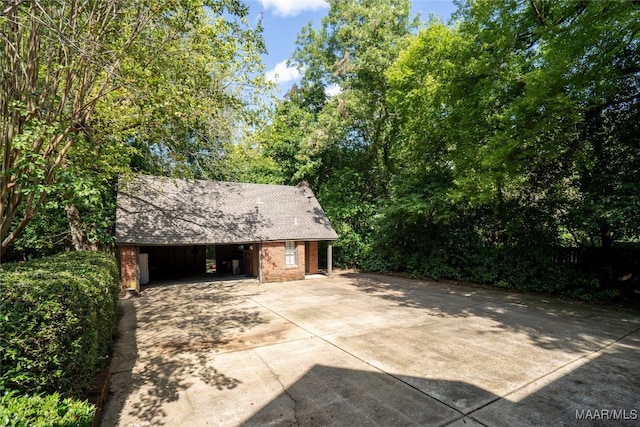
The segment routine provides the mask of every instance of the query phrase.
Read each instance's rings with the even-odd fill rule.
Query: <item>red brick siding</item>
[[[297,259],[297,266],[294,267],[285,265],[285,242],[267,242],[263,243],[261,252],[262,258],[263,281],[268,282],[273,282],[295,280],[302,280],[305,276],[305,263],[304,242],[296,241]]]
[[[306,269],[307,273],[312,274],[316,274],[319,272],[318,265],[318,241],[310,241],[306,243],[305,247],[306,265]]]
[[[137,289],[139,286],[137,262],[138,248],[139,247],[127,245],[121,245],[120,250],[121,285],[122,289]]]

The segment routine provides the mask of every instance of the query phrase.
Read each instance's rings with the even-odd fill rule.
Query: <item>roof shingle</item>
[[[312,191],[307,187],[239,183],[198,180],[194,181],[139,175],[131,181],[121,181],[118,188],[116,219],[116,241],[120,244],[153,245],[178,245],[244,243],[267,241],[300,240],[333,240],[338,237]]]

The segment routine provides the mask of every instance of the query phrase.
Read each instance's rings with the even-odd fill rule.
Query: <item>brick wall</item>
[[[137,262],[138,250],[138,246],[123,245],[119,246],[120,252],[121,285],[122,289],[130,289],[139,290],[139,284]]]
[[[285,242],[266,242],[262,244],[262,262],[263,280],[266,282],[273,282],[293,280],[302,280],[305,276],[305,246],[304,242],[296,241],[297,261],[297,266],[286,266],[285,261]]]
[[[305,249],[306,271],[310,274],[317,274],[319,270],[318,267],[318,241],[310,241],[306,242]]]

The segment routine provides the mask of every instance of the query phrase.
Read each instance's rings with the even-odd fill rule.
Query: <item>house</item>
[[[194,181],[139,175],[129,179],[121,179],[118,190],[116,216],[116,241],[120,255],[122,287],[139,291],[140,284],[164,274],[182,274],[205,273],[207,266],[207,252],[215,252],[215,269],[218,273],[243,274],[259,278],[261,282],[296,280],[319,271],[319,242],[327,242],[327,273],[331,274],[332,244],[337,235],[310,188],[306,185],[290,186],[209,181],[199,180]]]

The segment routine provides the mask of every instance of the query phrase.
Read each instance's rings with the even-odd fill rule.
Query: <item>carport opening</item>
[[[140,246],[140,254],[146,257],[146,261],[140,263],[140,277],[148,280],[148,282],[141,280],[141,284],[157,281],[176,279],[194,276],[210,275],[218,277],[238,278],[243,277],[257,277],[258,268],[257,245],[239,245],[199,245],[177,246]]]
[[[206,273],[206,247],[203,245],[188,245],[186,246],[144,246],[140,247],[140,254],[147,254],[147,259],[148,277],[150,282],[167,279],[174,279],[188,276],[201,275]],[[142,278],[145,275],[144,271],[139,272]],[[144,269],[142,263],[139,268]]]
[[[320,271],[326,273],[328,264],[327,261],[327,247],[329,243],[328,241],[319,241],[318,244],[318,267]]]
[[[216,245],[214,250],[215,256],[215,272],[220,275],[227,274],[225,275],[242,276],[257,277],[258,271],[258,263],[257,244],[231,244],[227,245]]]
[[[207,245],[205,251],[206,249],[206,270],[207,274],[214,274],[217,272],[216,259],[216,245]]]

